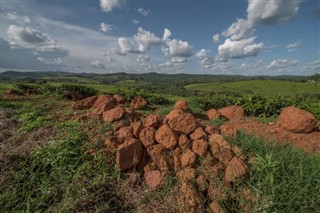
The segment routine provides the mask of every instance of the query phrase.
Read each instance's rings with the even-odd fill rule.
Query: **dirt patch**
[[[253,135],[267,139],[267,141],[276,141],[279,143],[288,143],[295,147],[300,148],[309,153],[320,152],[320,131],[318,130],[306,134],[302,133],[294,133],[281,128],[279,124],[275,123],[271,123],[267,124],[259,122],[256,118],[250,118],[246,117],[248,118],[243,118],[226,122],[223,126],[227,126],[232,127],[238,130],[242,130],[247,133]]]

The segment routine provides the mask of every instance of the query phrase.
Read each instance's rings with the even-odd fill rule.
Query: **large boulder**
[[[157,142],[163,145],[165,148],[170,149],[174,149],[178,142],[178,135],[174,132],[172,131],[168,125],[164,124],[157,130],[155,137]]]
[[[89,97],[82,100],[73,102],[72,107],[73,110],[81,110],[90,109],[94,104],[98,98],[98,96],[91,96],[93,97]]]
[[[141,142],[137,139],[132,138],[127,140],[122,144],[120,146],[119,144],[116,156],[116,164],[120,171],[124,171],[136,166],[139,164],[142,154],[142,146]]]
[[[317,120],[311,113],[301,109],[299,109],[295,107],[286,107],[281,113],[279,117],[278,123],[283,129],[296,133],[308,133],[314,130],[316,127],[318,121]]]
[[[138,96],[134,98],[131,102],[131,107],[136,110],[139,110],[145,108],[147,105],[148,104],[146,100],[140,96]]]
[[[197,128],[197,124],[196,120],[192,114],[188,113],[183,113],[181,114],[176,114],[172,119],[168,121],[168,123],[171,129],[181,134],[185,134],[188,135],[192,132]]]
[[[218,111],[221,115],[223,117],[229,120],[237,118],[240,118],[244,116],[244,111],[243,107],[239,106],[231,105],[232,106],[228,106],[220,109]]]
[[[116,121],[120,119],[124,116],[125,112],[126,111],[122,108],[120,107],[116,107],[103,113],[103,120],[106,122],[112,122]]]

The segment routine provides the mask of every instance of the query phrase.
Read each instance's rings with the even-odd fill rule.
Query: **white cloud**
[[[150,57],[147,55],[138,55],[137,58],[137,62],[146,62],[150,60]]]
[[[233,69],[233,65],[229,62],[217,62],[213,64],[211,68],[211,70],[212,70],[217,73],[222,73],[226,74],[227,73],[231,73],[231,72]]]
[[[135,41],[127,39],[128,38],[121,37],[118,39],[118,43],[120,47],[120,53],[126,54],[127,53],[138,53],[142,51],[139,51],[139,49],[138,45]]]
[[[97,69],[106,69],[105,65],[103,64],[98,60],[95,60],[90,63],[92,67],[96,68]]]
[[[102,10],[102,11],[106,12],[110,12],[111,11],[115,8],[120,8],[124,5],[125,1],[126,0],[100,0],[100,6]]]
[[[7,18],[10,19],[10,20],[20,24],[23,23],[31,23],[31,21],[29,17],[27,16],[21,16],[14,12],[10,12],[8,13],[7,14]]]
[[[175,39],[172,40],[167,42],[168,47],[169,49],[169,53],[171,57],[190,57],[192,54],[192,46],[186,41],[179,40]]]
[[[245,19],[238,19],[237,22],[233,23],[228,29],[221,33],[226,37],[230,37],[233,40],[239,40],[243,38],[247,35],[249,31],[251,31],[253,26],[251,22]]]
[[[314,61],[306,64],[308,65],[304,66],[304,69],[308,71],[311,71],[320,73],[320,60],[316,60]]]
[[[172,62],[171,61],[167,61],[158,65],[161,67],[166,68],[172,68],[173,66]]]
[[[296,41],[296,42],[288,44],[287,48],[286,46],[287,52],[291,52],[296,50],[302,48],[302,40],[300,39]]]
[[[113,27],[113,25],[102,22],[101,22],[100,26],[100,30],[103,32],[108,32],[112,31]]]
[[[215,43],[219,42],[220,40],[220,34],[215,34],[215,36],[214,34],[212,38]]]
[[[260,69],[262,64],[263,64],[262,60],[258,60],[256,63],[248,62],[243,63],[240,65],[240,69],[243,70],[251,70],[256,69],[254,70]]]
[[[149,32],[151,31],[146,31],[146,30],[140,27],[139,29],[138,27],[138,31],[136,35],[134,35],[134,39],[138,42],[139,46],[139,51],[141,52],[145,52],[150,49],[151,46],[154,45],[159,45],[162,43],[162,39],[158,37],[153,33]]]
[[[167,41],[171,36],[172,34],[170,30],[166,28],[165,27],[164,32],[162,40],[165,41]]]
[[[137,10],[140,14],[144,16],[148,16],[148,15],[150,12],[150,10],[147,10],[142,8],[138,8],[138,10]]]
[[[62,59],[60,57],[56,58],[51,58],[47,59],[42,57],[39,57],[36,59],[47,64],[54,65],[61,65],[62,63]]]
[[[134,19],[133,18],[132,23],[138,25],[136,24],[140,24],[140,21],[136,19]]]
[[[298,60],[293,60],[281,59],[277,59],[273,61],[266,67],[269,69],[283,69],[293,67],[297,65],[298,64]]]
[[[215,62],[214,58],[208,55],[208,53],[211,51],[209,50],[202,49],[198,52],[197,52],[195,56],[199,58],[199,63],[201,66],[202,67],[207,69],[212,68],[212,67]]]
[[[260,43],[255,43],[255,41],[256,37],[250,37],[252,38],[243,39],[238,41],[234,41],[230,39],[226,39],[224,44],[220,45],[218,48],[218,54],[216,58],[217,61],[222,61],[226,62],[230,59],[242,58],[250,56],[257,56],[260,51],[264,48],[264,44],[262,42]]]

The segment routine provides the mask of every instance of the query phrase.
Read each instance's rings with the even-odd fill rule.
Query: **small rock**
[[[199,175],[196,180],[197,185],[201,192],[205,192],[208,186],[208,184],[207,180],[203,175]]]
[[[170,159],[164,147],[160,144],[156,144],[156,145],[151,146],[147,148],[147,150],[150,156],[153,161],[161,171],[170,170],[171,170],[172,166]]]
[[[155,144],[155,137],[156,129],[152,127],[147,127],[143,129],[142,130],[139,135],[139,139],[140,139],[142,143],[146,148],[150,146]]]
[[[144,173],[146,173],[153,170],[157,170],[157,165],[153,162],[149,163],[143,168]]]
[[[234,182],[244,177],[248,174],[248,167],[241,159],[237,157],[233,157],[231,161],[229,162],[228,166],[225,171],[225,181],[228,183]]]
[[[177,172],[177,176],[180,180],[185,181],[195,181],[196,179],[196,170],[193,168],[185,168]]]
[[[119,145],[116,156],[116,163],[120,171],[124,171],[136,166],[139,164],[142,154],[142,145],[140,141],[136,139],[132,138],[127,140],[123,143],[124,144]]]
[[[113,97],[116,101],[118,104],[123,104],[125,102],[125,98],[119,95],[115,94],[114,96],[113,94]]]
[[[98,98],[98,96],[93,96],[82,100],[73,102],[72,107],[73,110],[81,110],[90,109],[94,104]]]
[[[117,131],[116,131],[114,135],[117,136],[118,140],[121,142],[122,142],[129,138],[133,138],[134,137],[132,127],[130,126],[125,126],[121,128]]]
[[[200,156],[202,156],[206,153],[208,146],[208,142],[206,140],[202,139],[200,139],[193,141],[192,146],[192,148],[193,152]]]
[[[189,113],[184,113],[182,114],[178,114],[176,115],[170,120],[168,122],[169,125],[172,130],[177,132],[181,134],[185,134],[188,135],[196,129],[197,127],[196,119]]]
[[[148,104],[146,100],[140,96],[138,96],[134,98],[131,102],[131,107],[136,110],[139,110],[145,108],[147,105]]]
[[[174,110],[181,110],[185,112],[192,112],[192,111],[188,105],[186,101],[180,100],[181,101],[177,101],[174,106],[173,109]]]
[[[196,155],[192,150],[188,149],[188,150],[184,152],[181,156],[181,166],[184,167],[191,167],[195,164],[196,160]]]
[[[144,174],[144,179],[147,185],[148,186],[153,190],[154,190],[160,187],[163,183],[163,177],[160,170],[153,170]]]
[[[140,121],[136,122],[131,123],[132,130],[135,137],[139,138],[139,135],[141,131],[143,128],[143,126]]]
[[[174,171],[176,172],[180,170],[181,168],[181,163],[180,158],[181,154],[181,150],[180,148],[176,148],[173,152],[173,157],[174,167]]]
[[[219,131],[218,127],[214,126],[207,126],[206,128],[205,126],[205,131],[208,135],[215,134],[219,133]]]
[[[107,111],[114,108],[116,105],[116,101],[112,96],[106,95],[101,95],[100,97],[99,95],[96,101],[93,106],[94,109],[92,113],[95,116],[99,116],[103,114],[103,112]]]
[[[237,137],[238,133],[238,130],[232,125],[226,124],[224,124],[220,126],[221,133],[225,136],[228,137]]]
[[[206,140],[207,139],[207,135],[200,126],[199,128],[198,126],[197,130],[196,128],[192,134],[190,134],[190,139],[194,141],[195,140],[202,139]]]
[[[124,120],[121,120],[114,122],[112,126],[113,128],[113,132],[115,132],[122,128],[122,127],[127,126],[128,126],[128,121]]]
[[[239,106],[232,105],[232,106],[225,107],[221,109],[218,110],[218,111],[221,115],[223,117],[229,120],[237,118],[240,118],[244,116],[244,111],[243,107]]]
[[[314,115],[311,114],[311,113],[301,109],[294,107],[287,107],[280,114],[278,122],[282,128],[291,132],[296,133],[308,133],[313,131],[316,127],[318,122]]]
[[[174,132],[172,131],[168,125],[164,124],[156,131],[156,136],[155,134],[156,141],[164,146],[165,148],[170,149],[174,149],[176,145],[178,142],[178,135]]]
[[[207,115],[210,120],[214,120],[220,118],[220,114],[218,110],[214,109],[210,109],[207,111]]]
[[[155,114],[151,114],[147,116],[143,121],[143,125],[146,127],[151,127],[158,128],[159,124],[159,119],[160,119],[159,115]]]
[[[186,150],[190,148],[191,146],[191,141],[186,135],[182,134],[179,138],[179,145],[182,150]]]
[[[209,206],[211,211],[214,213],[225,213],[225,212],[221,206],[220,205],[218,201],[213,201]]]
[[[186,212],[190,213],[197,212],[204,212],[203,205],[205,201],[205,197],[199,192],[193,184],[189,182],[183,181],[182,183],[181,181],[180,192],[181,192],[180,195],[177,200],[180,208],[180,212]]]
[[[120,119],[124,116],[125,112],[126,111],[122,108],[120,107],[116,107],[103,113],[103,120],[106,122],[112,122],[116,121]]]
[[[105,148],[104,152],[105,150],[105,153],[110,154],[108,153],[112,153],[117,150],[119,143],[116,137],[111,137],[107,138],[104,142]]]

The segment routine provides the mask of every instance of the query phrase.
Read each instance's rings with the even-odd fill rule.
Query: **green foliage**
[[[36,85],[27,83],[19,82],[16,83],[15,84],[14,82],[13,87],[17,88],[17,89],[22,91],[25,92],[28,90],[31,90],[36,89]]]
[[[259,195],[258,203],[254,203],[250,204],[253,212],[318,212],[320,208],[320,163],[320,154],[311,155],[304,152],[285,145],[274,145],[268,144],[262,140],[245,134],[240,134],[238,138],[233,140],[232,143],[237,145],[243,150],[246,155],[254,155],[250,168],[250,178],[244,183],[253,191]]]
[[[36,129],[49,123],[49,119],[42,116],[35,112],[27,112],[19,115],[19,120],[20,120],[24,123],[23,125],[19,130],[19,131],[24,132],[28,132],[32,130]]]

